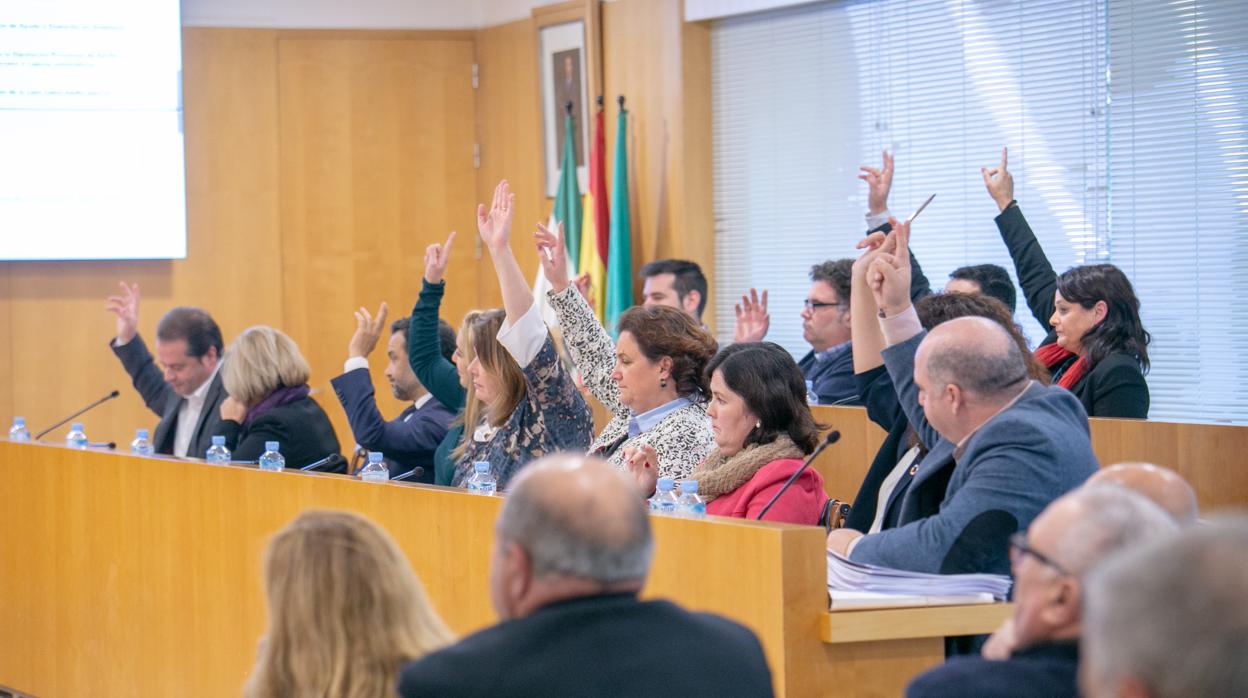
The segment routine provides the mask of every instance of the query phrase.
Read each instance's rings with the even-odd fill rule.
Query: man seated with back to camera
[[[867,272],[887,345],[882,356],[906,416],[930,451],[920,464],[910,469],[908,487],[888,505],[901,507],[894,526],[867,535],[845,528],[830,533],[827,548],[857,561],[895,568],[934,573],[984,572],[1008,575],[1010,568],[1007,552],[1009,535],[1027,527],[1040,511],[1063,493],[1083,483],[1097,468],[1085,412],[1070,392],[1031,381],[1020,347],[1000,324],[981,317],[962,317],[940,324],[929,333],[922,330],[909,295],[910,267],[907,249],[910,224],[894,224],[892,235],[868,238],[870,261]]]
[[[363,307],[356,311],[357,328],[350,341],[343,373],[331,380],[331,384],[346,414],[356,442],[363,450],[383,452],[391,478],[417,470],[408,481],[432,484],[434,480],[434,454],[447,433],[455,414],[431,395],[415,376],[408,358],[407,344],[411,317],[401,317],[390,326],[385,374],[395,398],[410,403],[394,420],[385,421],[378,409],[367,358],[374,349],[385,326],[388,307],[382,302],[375,319]],[[439,320],[438,335],[441,355],[450,362],[456,348],[455,332],[447,323]]]
[[[157,324],[155,349],[163,370],[157,367],[138,330],[140,295],[138,283],[131,285],[121,282],[121,294],[108,297],[107,310],[117,316],[117,333],[109,345],[121,362],[147,407],[161,418],[151,441],[157,453],[182,457],[204,458],[213,435],[220,433],[220,405],[228,397],[219,374],[224,345],[221,330],[210,315],[200,308],[176,307],[166,313]]]
[[[490,578],[491,599],[501,622],[407,665],[400,674],[399,691],[402,696],[630,696],[653,695],[772,696],[771,678],[760,643],[751,630],[715,615],[689,612],[667,601],[638,599],[650,566],[653,549],[649,514],[629,477],[596,458],[560,453],[534,461],[515,476],[496,523]]]

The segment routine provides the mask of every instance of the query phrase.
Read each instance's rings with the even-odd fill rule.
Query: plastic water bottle
[[[806,380],[807,400],[809,405],[819,405],[819,399],[814,387],[814,380]]]
[[[11,442],[30,442],[31,436],[26,426],[25,418],[21,416],[16,416],[12,426],[9,431],[8,437]]]
[[[650,498],[649,502],[651,511],[656,513],[669,515],[675,513],[677,498],[675,491],[675,481],[670,477],[661,477],[657,480],[655,494]]]
[[[211,440],[212,444],[206,451],[206,460],[210,463],[229,463],[231,458],[231,453],[225,445],[225,435],[214,435]]]
[[[386,465],[383,461],[383,452],[370,451],[368,455],[368,462],[361,470],[359,475],[362,480],[372,482],[383,482],[388,481],[390,476],[389,471]]]
[[[150,456],[154,454],[154,448],[149,437],[149,430],[145,428],[141,428],[136,430],[136,437],[131,444],[131,451],[134,455],[143,456]]]
[[[478,461],[474,463],[474,473],[469,478],[466,483],[468,491],[475,494],[490,496],[495,495],[497,490],[497,482],[491,471],[490,463],[486,461]]]
[[[265,446],[266,451],[259,457],[259,468],[262,470],[279,472],[283,470],[285,465],[285,458],[279,453],[279,442],[275,441],[266,441]]]
[[[706,516],[706,503],[697,495],[698,485],[697,480],[683,480],[680,484],[680,495],[677,502],[677,512],[679,516],[690,518],[702,518]]]
[[[83,423],[76,422],[71,425],[71,429],[66,438],[66,445],[71,448],[80,449],[86,449],[88,446],[88,439],[84,431]]]

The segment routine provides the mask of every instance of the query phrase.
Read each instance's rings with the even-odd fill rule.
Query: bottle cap
[[[149,439],[149,430],[146,428],[140,428],[136,430],[136,439],[142,439],[146,440]]]
[[[265,441],[265,447],[266,451],[279,451],[279,441]]]
[[[487,461],[475,461],[474,464],[474,471],[477,473],[488,473],[490,470],[490,463]]]
[[[656,486],[658,490],[668,491],[674,489],[675,485],[674,480],[670,477],[665,476],[658,478]]]
[[[383,453],[378,451],[370,451],[368,455],[368,463],[379,463],[383,461]]]
[[[75,422],[71,424],[71,431],[83,431],[84,427],[83,423],[79,422]]]
[[[215,435],[211,437],[211,442],[213,446],[225,446],[225,435]]]
[[[680,483],[680,490],[682,494],[696,494],[698,490],[698,481],[686,479]]]
[[[26,422],[25,418],[22,416],[16,416],[14,419],[14,426],[25,426]]]

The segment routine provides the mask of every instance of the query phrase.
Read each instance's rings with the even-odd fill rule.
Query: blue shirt
[[[628,434],[631,439],[652,428],[666,416],[674,411],[693,403],[689,398],[681,397],[638,415],[630,416],[628,423]]]

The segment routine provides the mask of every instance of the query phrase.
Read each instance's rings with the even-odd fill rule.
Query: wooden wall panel
[[[426,245],[443,240],[452,228],[466,233],[453,250],[452,268],[475,275],[471,241],[476,185],[472,155],[474,98],[471,82],[472,40],[325,38],[279,38],[282,256],[274,271],[284,279],[284,324],[314,367],[312,383],[320,402],[332,418],[344,451],[353,444],[346,418],[328,383],[340,371],[355,324],[352,311],[362,305],[374,312],[383,299],[390,305],[391,319],[408,313],[418,293]],[[395,414],[403,407],[391,397],[383,374],[386,334],[373,357],[373,376],[383,414]],[[446,315],[454,321],[477,303],[475,295],[461,292],[447,294]]]
[[[623,93],[630,113],[628,137],[634,268],[659,257],[689,258],[703,266],[714,284],[714,224],[711,195],[710,46],[708,24],[684,24],[682,3],[665,0],[622,0],[603,4],[604,85],[608,101],[607,138],[608,163],[615,157],[616,97]],[[714,329],[713,306],[709,302],[703,320]],[[613,186],[613,175],[608,164],[608,184]]]
[[[542,150],[542,119],[538,98],[538,59],[535,29],[532,20],[526,19],[481,30],[477,34],[476,60],[479,67],[479,86],[477,92],[476,121],[482,163],[477,173],[477,201],[489,205],[495,185],[506,177],[516,197],[516,211],[513,224],[512,247],[527,278],[534,280],[539,268],[532,236],[536,223],[548,220],[553,203],[544,194]],[[460,229],[463,247],[473,250],[483,258],[478,282],[482,307],[501,307],[501,296],[488,254],[480,245],[474,222],[467,230]],[[448,283],[454,284],[456,278],[464,278],[451,269],[448,273]]]
[[[275,49],[272,31],[191,29],[184,32],[184,69],[188,212],[188,259],[173,261],[65,262],[22,262],[3,265],[9,282],[1,288],[0,309],[8,309],[4,362],[13,366],[11,380],[4,380],[11,402],[0,401],[5,423],[12,412],[24,414],[35,432],[113,388],[121,389],[122,397],[84,417],[90,438],[128,443],[136,426],[154,426],[157,418],[144,407],[106,343],[114,335],[114,318],[104,310],[105,299],[122,279],[140,283],[143,296],[140,331],[151,343],[158,317],[174,305],[200,305],[211,310],[228,338],[250,323],[281,321],[281,290],[277,278],[250,260],[275,257],[278,250],[275,81]],[[48,438],[64,436],[61,430]]]

